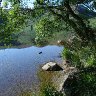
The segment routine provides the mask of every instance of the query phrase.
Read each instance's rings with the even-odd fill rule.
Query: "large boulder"
[[[45,64],[42,68],[43,70],[48,71],[58,71],[63,70],[57,63],[53,62],[49,62]]]

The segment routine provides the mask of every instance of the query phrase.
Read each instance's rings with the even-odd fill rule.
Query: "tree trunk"
[[[87,24],[85,23],[84,20],[76,14],[74,12],[71,7],[71,8],[68,0],[65,2],[65,5],[64,5],[68,11],[69,15],[71,15],[75,19],[74,21],[71,20],[71,22],[75,22],[71,24],[69,21],[70,24],[79,36],[84,41],[87,42],[90,41],[92,39],[93,40],[93,38],[95,38],[95,35],[94,32],[92,28],[90,28],[90,26],[87,27]],[[75,21],[75,20],[77,20]],[[70,20],[69,20],[70,21]],[[73,25],[72,24],[73,24]],[[77,25],[77,26],[76,26]]]

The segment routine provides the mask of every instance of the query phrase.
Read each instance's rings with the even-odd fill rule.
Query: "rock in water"
[[[49,62],[45,64],[42,68],[43,70],[48,71],[58,71],[63,70],[57,63],[53,62]]]

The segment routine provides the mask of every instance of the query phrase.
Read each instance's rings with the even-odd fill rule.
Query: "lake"
[[[37,84],[38,86],[38,79],[37,75],[36,75],[40,65],[47,63],[45,62],[53,61],[59,63],[63,62],[62,61],[61,57],[60,59],[60,54],[63,49],[63,47],[52,45],[48,45],[50,46],[40,47],[36,47],[34,46],[26,48],[16,49],[18,48],[2,49],[0,51],[0,96],[17,96],[18,93],[23,91],[26,90],[34,90],[32,89],[33,85],[35,90],[36,86]],[[41,55],[40,53],[41,51]]]

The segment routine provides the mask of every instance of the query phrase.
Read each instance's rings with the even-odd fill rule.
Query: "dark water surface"
[[[38,81],[37,76],[36,74],[38,69],[41,63],[42,64],[43,64],[50,61],[54,61],[60,63],[62,61],[60,57],[59,56],[61,52],[63,49],[63,47],[55,46],[47,46],[39,48],[37,47],[32,46],[32,47],[25,48],[19,49],[17,49],[13,48],[15,49],[9,48],[11,49],[6,49],[0,50],[0,96],[17,96],[18,92],[20,92],[31,89],[34,84],[36,88],[36,86]],[[40,55],[39,52],[42,52]]]

